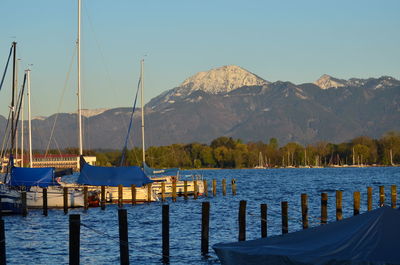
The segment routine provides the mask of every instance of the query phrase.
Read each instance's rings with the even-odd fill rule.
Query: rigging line
[[[45,158],[46,158],[48,153],[51,141],[53,137],[55,128],[58,118],[62,104],[63,100],[66,90],[69,81],[71,70],[72,72],[72,68],[76,54],[76,49],[73,49],[73,53],[69,67],[69,69],[67,73],[66,80],[65,80],[62,92],[58,107],[56,116],[52,127],[50,136],[46,149],[45,154]]]
[[[13,49],[13,45],[12,44],[10,50],[9,54],[5,68],[2,78],[0,85],[0,90],[1,90],[6,74],[8,67],[9,63],[12,53]]]
[[[8,142],[9,133],[8,135],[9,123],[11,116],[11,110],[9,110],[8,118],[7,120],[6,127],[4,131],[4,135],[2,145],[0,156],[0,157],[4,157],[5,153],[5,150],[7,150],[7,146],[4,145]]]
[[[12,140],[13,141],[15,140],[16,134],[18,127],[18,123],[21,109],[22,101],[23,96],[25,87],[26,79],[26,74],[25,72],[22,88],[20,92],[20,96],[21,96],[17,101],[17,105],[19,104],[18,108],[17,109],[17,116],[15,122],[15,129],[13,133]]]
[[[122,153],[120,164],[120,166],[122,166],[124,162],[125,158],[128,141],[130,133],[132,126],[133,119],[136,106],[138,95],[138,94],[140,87],[141,81],[142,83],[141,77],[140,77],[138,82],[137,89],[134,102],[132,109],[129,125],[127,135],[125,141],[125,142]]]

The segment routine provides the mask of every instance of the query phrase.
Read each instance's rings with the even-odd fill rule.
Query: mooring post
[[[162,201],[165,201],[166,196],[165,195],[165,182],[162,182],[161,185],[161,197]]]
[[[267,204],[262,204],[260,205],[261,215],[261,237],[263,238],[267,237]]]
[[[106,201],[105,194],[105,186],[101,186],[101,209],[104,210],[105,210]]]
[[[76,214],[71,214],[69,217],[69,264],[72,265],[79,265],[80,261],[80,215]]]
[[[326,193],[322,193],[321,196],[321,224],[326,224],[328,219],[327,209],[328,201],[328,194]]]
[[[213,179],[212,182],[212,189],[213,195],[215,198],[217,191],[217,184],[216,179]]]
[[[337,221],[342,220],[342,191],[338,190],[336,190],[336,219]]]
[[[232,193],[235,197],[236,194],[236,180],[234,179],[231,180]]]
[[[88,210],[89,205],[88,198],[88,188],[86,185],[83,189],[84,195],[84,209],[85,211]]]
[[[226,179],[222,179],[222,190],[223,196],[226,196]]]
[[[288,229],[288,203],[287,201],[284,201],[282,202],[281,203],[282,222],[282,234],[287,234],[289,230]]]
[[[303,229],[307,229],[308,227],[308,199],[307,194],[301,194],[301,205],[302,221],[302,225]]]
[[[372,210],[372,187],[367,187],[367,210],[370,211]]]
[[[148,183],[147,186],[147,196],[148,194],[147,198],[147,202],[151,202],[152,200],[152,183]]]
[[[199,193],[198,188],[197,180],[194,180],[194,199],[197,199],[198,197],[198,191]]]
[[[44,216],[48,216],[48,203],[47,188],[43,188],[42,195],[43,193],[43,214]]]
[[[397,204],[397,189],[396,185],[392,185],[391,188],[391,204],[392,208],[396,208]]]
[[[127,211],[126,209],[119,209],[118,212],[119,228],[119,232],[120,252],[120,264],[123,265],[128,265],[129,263],[129,251],[128,232]]]
[[[242,200],[240,201],[239,210],[239,218],[238,216],[239,222],[239,241],[245,241],[246,239],[246,203],[248,203],[244,200]]]
[[[353,203],[353,215],[358,215],[360,212],[360,192],[357,191],[353,193],[354,202]]]
[[[384,206],[385,202],[385,197],[384,186],[379,186],[379,195],[380,193],[379,205],[380,207]]]
[[[22,191],[21,193],[22,209],[22,216],[25,217],[26,217],[28,212],[27,209],[27,196],[26,191]]]
[[[121,208],[123,207],[123,185],[119,184],[121,185],[118,185],[118,207]]]
[[[187,200],[188,198],[188,191],[187,180],[184,180],[184,199]]]
[[[0,265],[6,265],[6,250],[5,233],[4,220],[2,219],[0,219]]]
[[[203,181],[204,191],[204,196],[207,197],[208,197],[208,185],[207,180],[204,179]]]
[[[163,206],[162,204],[162,257],[163,263],[169,263],[170,252],[169,251],[169,206],[168,204],[164,204]]]
[[[172,184],[172,199],[175,203],[177,195],[176,188],[176,181],[173,181]]]
[[[131,201],[132,205],[135,205],[136,203],[136,187],[133,183],[131,186]]]
[[[206,255],[208,254],[209,246],[209,227],[210,207],[210,202],[202,202],[202,216],[201,235],[201,251],[202,255]]]
[[[63,189],[63,202],[64,214],[67,214],[68,212],[68,189],[69,188],[65,187]]]

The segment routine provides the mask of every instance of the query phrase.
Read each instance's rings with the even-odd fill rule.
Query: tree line
[[[348,142],[337,144],[322,141],[304,146],[295,142],[290,142],[280,147],[277,138],[270,138],[267,144],[261,141],[245,143],[241,140],[223,136],[213,140],[209,145],[200,143],[180,144],[174,144],[167,146],[153,146],[146,149],[146,162],[149,166],[157,168],[168,168],[172,167],[187,168],[252,168],[259,165],[271,167],[332,166],[355,165],[391,165],[400,164],[400,132],[388,132],[379,139],[363,136],[357,137]],[[88,155],[95,155],[97,159],[97,165],[104,166],[120,166],[122,151],[93,150],[84,152]],[[142,165],[142,149],[136,147],[127,151],[125,165]],[[75,152],[71,148],[68,152]]]

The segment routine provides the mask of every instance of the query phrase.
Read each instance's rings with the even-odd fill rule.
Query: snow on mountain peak
[[[343,80],[335,78],[326,74],[323,74],[319,79],[314,82],[314,84],[318,86],[322,89],[336,88],[345,86],[347,82],[346,80]]]
[[[268,83],[267,81],[248,71],[238,66],[231,65],[229,66],[224,66],[204,72],[200,72],[187,79],[182,83],[180,87],[185,91],[190,93],[197,90],[201,90],[208,93],[213,94],[226,93],[241,87],[246,86],[260,86]]]

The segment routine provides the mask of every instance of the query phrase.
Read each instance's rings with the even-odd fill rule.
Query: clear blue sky
[[[389,75],[399,79],[400,53],[400,0],[372,1],[368,0],[336,1],[294,1],[176,0],[148,0],[144,1],[126,0],[83,0],[82,59],[83,108],[109,108],[123,106],[131,106],[139,73],[139,61],[145,54],[145,97],[147,101],[164,91],[179,85],[183,80],[199,71],[204,71],[219,66],[233,64],[238,65],[270,81],[283,80],[297,83],[312,82],[324,73],[340,78],[358,77],[362,78]],[[76,36],[77,0],[0,0],[0,70],[2,74],[11,42],[16,40],[18,44],[18,56],[20,60],[20,76],[28,64],[32,64],[32,85],[33,115],[48,115],[60,111],[72,112],[76,110],[76,64],[73,60],[72,71],[67,80],[69,65],[73,59]],[[5,115],[8,111],[10,83],[8,79],[0,94],[0,114]],[[66,89],[61,101],[61,96],[65,85]]]

